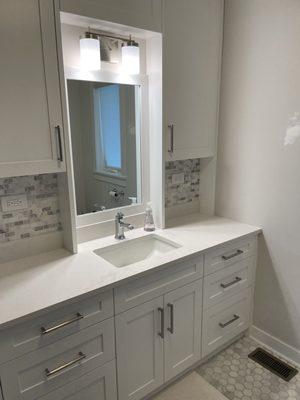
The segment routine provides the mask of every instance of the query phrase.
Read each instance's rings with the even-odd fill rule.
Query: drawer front
[[[250,323],[251,292],[251,288],[247,288],[243,292],[233,296],[221,304],[210,308],[204,311],[203,324],[203,333],[202,352],[203,358],[248,328]]]
[[[254,279],[255,265],[256,259],[252,256],[225,268],[213,274],[209,275],[204,278],[204,293],[203,297],[204,309],[215,305],[223,301],[231,296],[252,285]]]
[[[205,254],[204,269],[204,276],[215,272],[234,263],[244,259],[256,253],[256,236],[247,240],[241,241],[236,241],[234,244],[218,246],[216,249],[209,251]]]
[[[4,397],[8,399],[21,400],[33,400],[42,396],[78,378],[84,374],[114,359],[115,355],[114,330],[114,323],[113,318],[111,318],[79,332],[48,346],[2,365],[0,372],[2,383]]]
[[[40,398],[39,400],[117,400],[116,368],[115,359],[101,367],[96,369],[89,373],[55,391],[51,392],[47,395]]]
[[[3,331],[0,335],[0,351],[1,357],[0,364],[7,361],[23,355],[29,352],[37,350],[54,342],[104,320],[113,316],[113,295],[112,290],[83,300],[78,301],[37,318]]]
[[[196,259],[183,263],[179,263],[152,274],[145,277],[139,278],[125,285],[115,288],[115,310],[116,314],[127,310],[161,295],[176,288],[196,280],[203,276],[203,257],[201,256]]]

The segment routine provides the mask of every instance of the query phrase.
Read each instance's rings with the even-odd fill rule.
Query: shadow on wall
[[[297,343],[297,348],[300,348],[299,332],[297,332],[299,324],[300,318],[298,311],[299,307],[295,305],[288,287],[284,285],[284,278],[280,276],[280,268],[277,268],[276,258],[269,252],[267,241],[263,235],[259,235],[258,246],[258,256],[255,291],[254,302],[255,311],[254,316],[254,325],[265,331],[266,333],[271,332],[279,339],[287,343]],[[269,299],[272,298],[274,302],[266,302],[265,298]],[[289,267],[287,263],[286,267],[287,271]]]

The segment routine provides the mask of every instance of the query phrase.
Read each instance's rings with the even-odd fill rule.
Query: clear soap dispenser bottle
[[[145,217],[144,230],[149,232],[155,230],[155,226],[154,222],[153,213],[152,207],[150,201],[147,205],[145,213]]]

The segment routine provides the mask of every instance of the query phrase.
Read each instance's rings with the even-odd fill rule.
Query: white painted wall
[[[300,0],[226,0],[225,9],[224,55],[222,77],[220,127],[218,151],[218,170],[217,174],[216,209],[217,214],[263,227],[265,237],[260,242],[255,298],[254,325],[299,350],[300,346],[300,139],[293,145],[284,147],[284,136],[288,121],[295,111],[300,111]]]

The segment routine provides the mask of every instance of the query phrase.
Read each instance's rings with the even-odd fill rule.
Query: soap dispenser
[[[150,201],[147,205],[145,213],[145,217],[144,230],[148,232],[154,231],[155,230],[155,226],[154,222],[153,213],[152,207]]]

